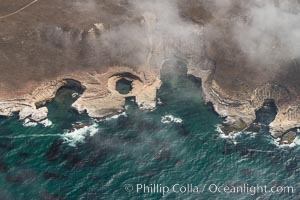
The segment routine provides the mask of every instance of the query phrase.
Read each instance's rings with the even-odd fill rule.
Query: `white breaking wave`
[[[31,121],[31,120],[27,118],[27,119],[24,120],[23,125],[25,127],[34,127],[38,125],[39,124],[43,125],[45,127],[49,127],[53,124],[52,123],[49,119],[42,120],[44,121],[37,122]]]
[[[226,135],[226,134],[223,133],[219,135],[221,137],[219,138],[228,139],[233,139],[234,140],[235,139],[243,133],[241,132],[230,132],[230,133]]]
[[[159,97],[157,100],[157,104],[159,105],[163,105],[163,103]]]
[[[48,119],[46,119],[40,122],[39,123],[43,125],[45,127],[50,127],[53,123]]]
[[[219,133],[219,137],[225,139],[234,139],[232,140],[236,139],[237,136],[241,135],[242,132],[238,131],[240,132],[235,132],[233,131],[227,134],[224,133],[221,127],[223,126],[221,124],[217,124],[219,125],[216,125],[216,129],[215,130]]]
[[[72,146],[76,146],[76,144],[84,142],[85,138],[87,137],[91,137],[93,136],[99,131],[98,126],[97,124],[94,124],[90,126],[86,126],[82,128],[76,129],[73,131],[69,132],[65,132],[63,135],[64,140],[70,145]]]
[[[34,127],[38,125],[38,123],[34,122],[24,122],[23,125],[25,127]]]
[[[218,124],[217,126],[216,124],[216,128],[215,130],[219,133],[221,138],[225,138],[234,139],[242,134],[246,134],[252,136],[250,137],[254,137],[258,134],[257,132],[245,131],[233,131],[228,134],[225,134],[222,129],[221,126],[222,128],[222,124]]]
[[[294,140],[293,142],[297,145],[300,145],[300,136],[297,136]]]
[[[30,119],[26,118],[23,123],[23,126],[26,127],[34,127],[38,125],[38,123],[36,122],[31,121]]]
[[[162,117],[161,122],[165,124],[168,124],[173,122],[176,123],[181,123],[184,121],[180,118],[175,117],[172,115],[166,115]]]
[[[121,116],[127,117],[127,116],[126,112],[122,112],[122,113],[115,115],[105,119],[105,120],[109,121],[110,120],[117,119]]]
[[[277,145],[276,146],[281,148],[286,147],[292,148],[300,145],[300,139],[298,135],[293,141],[291,144],[280,144],[280,138],[274,139],[273,140],[273,144]]]
[[[238,131],[233,131],[227,134],[224,133],[221,127],[222,127],[222,124],[218,124],[217,123],[216,128],[215,130],[219,133],[219,137],[225,139],[229,139],[235,144],[237,144],[236,138],[242,134],[244,132]],[[246,132],[249,133],[251,132]]]
[[[127,117],[127,116],[126,112],[122,112],[122,113],[114,115],[113,116],[98,120],[99,121],[108,121],[112,120],[117,119],[121,116]]]
[[[219,134],[224,134],[223,130],[221,129],[222,125],[221,124],[217,124],[216,127],[215,131],[216,130]]]

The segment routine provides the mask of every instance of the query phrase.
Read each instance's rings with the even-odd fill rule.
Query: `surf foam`
[[[26,118],[23,123],[23,126],[26,127],[34,127],[38,125],[38,123],[36,122],[34,122],[30,120],[27,118]]]
[[[63,134],[63,137],[66,142],[67,143],[72,146],[76,146],[79,143],[85,142],[84,141],[86,137],[91,137],[93,136],[99,131],[98,126],[98,125],[94,123],[94,124],[90,126],[86,126],[82,128],[76,129],[73,131],[68,131]]]
[[[45,127],[50,127],[53,123],[48,119],[46,119],[40,122],[39,123],[43,125]]]
[[[176,123],[182,123],[183,121],[181,118],[175,117],[172,115],[166,115],[162,117],[161,122],[165,124],[168,124],[173,122]]]
[[[275,139],[274,138],[272,143],[276,145],[277,147],[284,148],[286,147],[291,148],[295,147],[300,145],[300,138],[298,135],[293,141],[291,144],[280,144],[280,138]]]
[[[122,116],[127,117],[127,116],[126,112],[122,112],[122,113],[115,115],[112,116],[105,119],[107,121],[114,120],[112,119],[117,119]]]

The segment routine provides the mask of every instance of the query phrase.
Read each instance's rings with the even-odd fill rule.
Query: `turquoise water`
[[[116,86],[116,90],[121,94],[128,94],[132,89],[132,82],[125,79],[120,79],[122,80],[117,81]]]
[[[139,110],[131,98],[127,100],[126,113],[118,118],[105,121],[95,121],[70,109],[70,105],[75,99],[70,98],[73,91],[69,89],[61,90],[54,101],[47,104],[49,111],[49,118],[53,124],[49,127],[38,126],[34,127],[24,127],[17,117],[5,118],[0,118],[0,199],[18,199],[22,200],[49,199],[86,200],[109,199],[207,199],[272,199],[276,200],[299,199],[300,179],[300,164],[299,147],[289,148],[280,148],[273,144],[272,140],[264,128],[256,134],[241,134],[234,140],[221,138],[215,127],[224,121],[213,111],[212,107],[204,104],[199,81],[190,78],[181,73],[166,73],[163,77],[163,85],[158,94],[163,104],[158,106],[154,112],[147,112]],[[202,192],[194,193],[189,192],[182,193],[170,192],[166,194],[136,191],[136,184],[159,184],[170,187],[176,184],[185,185],[192,184],[201,188],[214,184],[236,186],[244,184],[254,185],[281,186],[293,186],[295,190],[293,194],[283,193],[279,194],[263,193],[252,195],[245,193],[232,194],[210,192],[207,188]],[[76,122],[93,123],[98,132],[91,137],[85,137],[83,141],[72,142],[72,138],[65,139],[64,135]],[[171,115],[184,121],[181,123],[162,123],[161,118],[166,115]]]

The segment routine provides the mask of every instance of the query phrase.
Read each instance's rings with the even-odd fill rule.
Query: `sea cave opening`
[[[274,99],[266,99],[263,104],[263,105],[260,109],[256,111],[256,118],[255,122],[258,123],[260,123],[267,126],[274,120],[277,114],[278,110]]]
[[[76,101],[85,90],[86,88],[79,81],[72,79],[64,79],[65,83],[64,85],[57,90],[54,98],[49,100],[45,102],[37,102],[36,105],[37,108],[43,107],[45,104],[50,102],[55,101],[61,102],[61,103],[66,105],[71,106],[72,103]]]
[[[80,96],[84,92],[85,88],[79,81],[71,79],[65,79],[66,82],[65,85],[58,89],[56,93],[55,98],[52,100],[59,106],[61,110],[62,108],[67,109],[71,108],[71,106]]]
[[[76,80],[72,79],[64,79],[65,83],[63,86],[58,89],[55,96],[51,101],[46,104],[47,108],[48,108],[49,114],[48,118],[53,122],[57,124],[64,121],[72,122],[78,118],[80,118],[77,111],[72,107],[72,105],[84,92],[86,88],[85,87],[82,83]]]
[[[125,78],[122,78],[116,82],[116,89],[119,93],[124,95],[129,94],[132,90],[133,89],[132,85],[132,81],[129,80]]]

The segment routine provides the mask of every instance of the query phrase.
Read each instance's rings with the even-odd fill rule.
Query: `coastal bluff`
[[[283,54],[284,50],[276,41],[270,50],[272,55],[280,55],[280,61],[270,58],[262,61],[248,55],[244,48],[238,45],[231,28],[237,20],[249,19],[240,2],[226,12],[221,12],[217,6],[193,1],[181,0],[167,3],[164,8],[170,8],[170,12],[164,12],[160,3],[151,5],[144,2],[137,5],[122,0],[98,1],[91,7],[58,0],[51,1],[39,1],[18,14],[0,19],[0,116],[19,115],[20,120],[39,122],[47,119],[48,111],[44,104],[52,100],[60,88],[67,87],[79,89],[82,93],[72,106],[80,113],[86,112],[92,118],[104,118],[123,112],[125,108],[125,99],[133,96],[140,109],[153,110],[156,106],[156,96],[161,84],[160,73],[166,62],[179,59],[185,65],[187,74],[200,79],[205,102],[211,102],[215,110],[224,120],[224,124],[231,127],[233,131],[245,130],[256,120],[256,112],[264,107],[265,101],[274,101],[277,111],[275,118],[269,125],[272,136],[276,138],[284,136],[291,129],[300,127],[300,71],[299,62],[289,54]],[[116,89],[116,84],[121,78],[131,82],[132,90],[127,94],[120,94]],[[22,6],[14,0],[5,2],[6,10],[17,10]],[[10,13],[1,13],[5,16]],[[241,37],[246,40],[251,38]]]
[[[46,82],[28,94],[16,99],[0,100],[0,115],[6,116],[10,116],[17,112],[21,120],[29,119],[34,122],[39,122],[47,118],[48,111],[46,107],[44,107],[45,103],[51,101],[55,96],[59,89],[66,87],[76,90],[80,90],[84,93],[76,100],[72,106],[74,108],[80,113],[85,112],[91,117],[96,118],[103,118],[118,114],[124,111],[125,107],[125,97],[135,97],[136,102],[141,109],[148,110],[156,109],[156,90],[160,87],[161,83],[158,77],[152,72],[143,71],[141,72],[134,71],[133,69],[125,67],[114,67],[110,67],[107,72],[100,74],[96,72],[86,72],[70,74],[70,75],[58,78],[49,82]],[[133,89],[127,94],[120,94],[116,89],[116,83],[122,79],[130,80]]]

